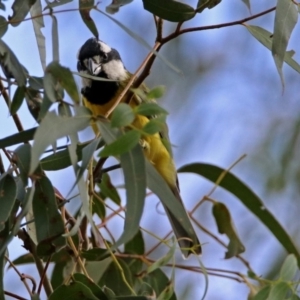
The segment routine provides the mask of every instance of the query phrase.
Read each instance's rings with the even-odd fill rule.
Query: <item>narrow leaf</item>
[[[49,7],[52,8],[59,6],[64,5],[67,3],[74,1],[72,0],[58,0],[60,1],[54,0],[51,2],[48,0],[46,0],[47,6],[45,9]]]
[[[124,134],[119,137],[118,139],[111,143],[105,146],[103,150],[99,154],[101,157],[116,156],[123,154],[129,151],[139,143],[140,138],[140,134],[139,132],[134,130],[130,130]]]
[[[216,6],[217,5],[222,1],[220,0],[199,0],[198,2],[196,11],[199,13],[200,13],[206,8],[210,9]]]
[[[80,99],[79,95],[75,81],[71,72],[68,68],[61,66],[58,62],[54,61],[47,66],[46,70],[46,74],[49,73],[54,77],[67,92],[72,99],[75,103],[79,103]]]
[[[284,80],[282,70],[283,63],[286,51],[291,34],[297,22],[298,16],[297,10],[295,4],[290,0],[278,0],[277,2],[275,18],[274,29],[273,41],[272,46],[272,54],[275,61],[276,66],[282,82],[283,87],[284,85]]]
[[[2,16],[0,16],[0,38],[2,38],[6,32],[8,28],[8,23],[6,19]]]
[[[0,230],[1,232],[4,228],[6,220],[7,221],[11,214],[12,209],[13,209],[17,194],[17,186],[15,181],[13,177],[9,174],[4,174],[4,175],[0,177],[0,207],[1,205],[0,214]]]
[[[109,175],[106,173],[104,173],[101,178],[101,181],[99,185],[101,192],[102,195],[103,193],[103,196],[109,198],[115,203],[118,205],[122,204],[121,203],[121,199],[116,188],[115,187],[111,182]],[[94,200],[98,202],[100,201]]]
[[[194,9],[190,6],[181,2],[179,2],[171,0],[143,0],[144,9],[149,11],[151,13],[165,20],[173,22],[181,22],[186,21],[192,19],[195,15],[196,13]]]
[[[101,300],[109,300],[99,286],[92,281],[84,275],[79,273],[75,273],[73,276],[76,282],[80,282],[89,288],[96,297]]]
[[[112,3],[110,5],[106,6],[106,12],[112,14],[116,13],[117,12],[118,12],[120,7],[130,3],[134,0],[112,0]]]
[[[11,78],[15,78],[18,84],[18,86],[25,86],[26,82],[26,70],[20,63],[18,59],[8,46],[5,44],[3,40],[0,40],[0,64],[6,68]]]
[[[97,38],[99,37],[99,34],[96,26],[93,20],[90,15],[90,12],[91,10],[94,6],[94,0],[79,0],[79,2],[80,14],[83,21],[94,36]]]
[[[47,69],[46,68],[46,54],[45,37],[40,29],[45,27],[44,21],[44,17],[42,15],[42,9],[41,2],[40,0],[36,0],[34,4],[31,8],[30,10],[30,14],[32,19],[33,26],[38,48],[40,59],[43,70]],[[38,18],[34,18],[35,16],[39,16]]]
[[[16,90],[14,95],[13,98],[10,109],[11,116],[12,115],[16,114],[19,109],[21,106],[25,97],[25,90],[26,90],[24,86],[19,86]]]
[[[139,224],[142,216],[146,194],[146,183],[145,164],[145,160],[143,152],[140,146],[136,145],[132,150],[128,152],[121,155],[120,159],[122,168],[124,173],[126,193],[126,204],[125,219],[124,230],[121,236],[114,246],[114,248],[131,240],[139,230]]]
[[[49,300],[65,299],[66,300],[98,300],[98,299],[87,286],[80,282],[76,281],[74,282],[73,282],[68,285],[62,285],[57,288],[50,296],[48,299]]]
[[[291,281],[293,280],[298,269],[297,262],[295,255],[291,254],[289,255],[288,255],[283,264],[280,271],[280,279],[284,281]]]
[[[238,236],[234,227],[230,213],[226,206],[222,203],[216,201],[213,205],[213,214],[215,218],[218,228],[219,233],[222,234],[226,234],[230,241],[228,247],[227,245],[228,250],[225,255],[225,259],[228,259],[233,257],[245,251],[245,248]]]
[[[159,269],[167,264],[174,256],[176,248],[176,244],[174,238],[173,240],[173,244],[172,246],[166,254],[162,257],[156,260],[153,264],[148,267],[147,272],[149,274],[154,271],[158,269]]]
[[[237,197],[253,214],[257,216],[260,221],[268,228],[287,251],[289,253],[293,254],[297,257],[298,265],[300,267],[300,255],[292,239],[291,238],[277,220],[272,214],[265,206],[261,200],[251,189],[235,176],[231,173],[225,170],[213,165],[208,164],[194,163],[195,164],[186,165],[182,167],[177,171],[182,172],[191,172],[199,175],[204,177],[209,180],[215,183],[221,177],[219,176],[224,176],[219,184],[220,187],[222,187]]]
[[[244,24],[243,24],[254,37],[261,43],[270,50],[272,49],[272,34],[268,31],[258,26],[251,26]],[[284,61],[297,72],[300,73],[300,65],[292,58],[293,52],[291,51],[287,51],[286,53],[285,51]]]
[[[11,25],[13,26],[17,26],[22,22],[29,12],[31,7],[35,2],[37,0],[15,0],[12,6],[13,14],[13,15],[8,17],[9,20]]]
[[[32,155],[31,166],[30,168],[31,172],[35,169],[38,164],[40,157],[47,147],[55,143],[57,139],[61,138],[73,133],[80,131],[89,126],[90,120],[90,114],[88,110],[83,107],[78,107],[76,115],[72,117],[62,117],[58,116],[53,112],[48,112],[41,122],[36,132],[34,137],[34,141],[32,149]]]
[[[59,44],[58,33],[58,29],[57,18],[53,15],[51,15],[52,21],[52,49],[53,61],[59,62]]]
[[[14,154],[13,159],[16,164],[18,167],[20,174],[20,176],[25,187],[28,185],[28,180],[30,163],[31,159],[31,145],[29,144],[25,144],[20,146],[14,151]]]
[[[42,176],[40,179],[35,182],[35,191],[32,204],[36,229],[38,245],[38,254],[40,256],[48,256],[56,252],[60,249],[65,246],[66,242],[62,235],[64,232],[64,224],[61,215],[59,214],[56,199],[52,185],[50,181],[46,176]],[[42,248],[42,253],[40,251]]]
[[[22,143],[27,142],[33,139],[35,133],[37,129],[37,127],[29,129],[28,129],[12,135],[2,139],[0,139],[0,148],[4,148],[12,146],[18,144]]]

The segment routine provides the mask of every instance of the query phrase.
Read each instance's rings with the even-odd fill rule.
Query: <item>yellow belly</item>
[[[147,158],[154,166],[161,175],[171,187],[176,187],[176,172],[172,157],[169,152],[164,145],[159,133],[151,135],[146,135],[142,136],[142,141],[145,145],[144,150],[145,155]],[[109,102],[104,105],[99,105],[91,103],[85,99],[83,99],[84,105],[92,111],[95,117],[100,115],[105,116],[106,112],[111,109],[114,103],[113,101]],[[138,129],[142,129],[150,120],[145,116],[137,115],[132,125]],[[98,133],[98,129],[95,124],[91,124],[95,133]],[[135,106],[135,104],[130,102],[131,106]]]

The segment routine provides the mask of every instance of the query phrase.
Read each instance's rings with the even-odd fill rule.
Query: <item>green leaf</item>
[[[5,67],[9,72],[9,73],[17,82],[19,87],[20,86],[25,86],[26,82],[26,70],[20,63],[18,59],[8,46],[5,44],[3,40],[0,40],[0,61],[1,65]]]
[[[64,149],[66,150],[58,151],[42,159],[40,163],[42,168],[47,171],[54,171],[63,169],[68,167],[72,165],[70,158],[70,155],[68,149]],[[82,157],[82,150],[88,143],[84,143],[82,144],[78,144],[76,149],[77,159],[79,161],[81,161]],[[97,149],[98,149],[104,145],[104,144],[103,140],[98,144]]]
[[[143,255],[145,252],[145,245],[142,232],[139,230],[132,239],[130,239],[126,244],[125,242],[124,252],[130,254],[138,254]]]
[[[23,86],[18,86],[16,90],[14,95],[13,98],[10,109],[11,116],[12,115],[16,114],[22,104],[25,97],[25,92],[26,88]]]
[[[150,121],[146,123],[146,124],[142,129],[143,132],[150,135],[154,135],[156,133],[160,132],[165,125],[166,124],[157,119],[151,119]]]
[[[199,0],[198,2],[196,11],[199,13],[200,13],[206,8],[210,9],[214,7],[219,4],[222,0]]]
[[[101,140],[101,137],[95,139],[87,145],[82,149],[82,162],[80,167],[79,167],[77,171],[76,180],[75,185],[80,177],[83,175],[87,168]],[[77,160],[78,162],[78,158],[77,156]]]
[[[268,299],[268,296],[270,292],[271,288],[271,287],[272,286],[268,285],[263,288],[254,296],[252,300],[264,300]]]
[[[29,87],[33,89],[34,90],[39,90],[44,88],[43,83],[43,77],[29,76],[29,82],[28,80],[29,86]]]
[[[13,177],[9,174],[3,174],[0,178],[0,208],[1,206],[0,213],[0,231],[4,230],[5,223],[8,219],[10,216],[13,209],[17,194],[17,186],[15,181]]]
[[[58,62],[54,61],[47,66],[46,71],[46,75],[51,74],[56,81],[64,88],[71,98],[75,103],[79,103],[80,99],[76,84],[71,71],[67,68],[60,65]],[[45,80],[46,76],[45,76],[44,81],[45,83]],[[48,93],[47,93],[49,97],[50,97]]]
[[[53,61],[58,62],[59,62],[59,44],[58,33],[58,29],[57,18],[53,15],[51,15],[52,21],[52,51]]]
[[[0,148],[4,148],[12,146],[18,144],[22,143],[27,142],[33,139],[33,137],[37,129],[37,127],[29,129],[28,129],[12,135],[2,139],[0,139]]]
[[[285,282],[279,282],[273,285],[272,286],[269,294],[267,300],[281,300],[285,299],[287,294],[290,290],[290,289],[289,285]]]
[[[25,92],[26,103],[29,111],[35,120],[38,122],[40,121],[39,117],[43,100],[39,91],[31,89],[32,88],[27,88]]]
[[[288,255],[283,264],[280,271],[280,279],[284,281],[292,281],[298,269],[297,262],[295,255],[291,254],[289,255]]]
[[[101,181],[99,185],[101,192],[104,196],[105,197],[109,198],[115,203],[118,205],[122,204],[121,203],[121,200],[117,190],[113,185],[111,182],[109,175],[106,173],[104,173],[101,178]],[[98,202],[100,201],[94,200]]]
[[[112,0],[112,3],[110,5],[106,6],[106,12],[112,14],[116,13],[117,12],[118,12],[120,7],[130,3],[134,0]]]
[[[76,282],[80,282],[89,288],[96,297],[101,300],[109,300],[99,286],[92,281],[84,275],[79,273],[75,273],[73,276]]]
[[[8,23],[6,19],[2,16],[0,16],[0,38],[2,38],[6,32],[8,28]]]
[[[226,234],[230,241],[228,247],[227,245],[228,251],[225,256],[225,260],[233,257],[245,251],[245,248],[238,236],[234,227],[230,213],[227,208],[223,203],[218,202],[214,202],[213,207],[213,214],[215,218],[217,224],[218,230],[220,234]]]
[[[151,13],[165,20],[173,22],[181,22],[186,21],[192,19],[195,15],[196,13],[194,9],[190,6],[186,4],[179,2],[171,0],[143,0],[144,9],[149,11]]]
[[[96,26],[93,20],[90,15],[90,12],[91,10],[94,6],[94,0],[79,0],[79,4],[80,14],[83,21],[94,36],[97,38],[99,37],[99,34]]]
[[[118,262],[121,267],[123,272],[123,276],[122,275],[118,266],[113,262],[110,264],[101,278],[98,284],[101,286],[105,286],[112,290],[115,294],[117,296],[130,295],[131,291],[128,287],[124,281],[123,277],[124,276],[130,286],[133,286],[132,281],[132,275],[130,271],[129,267],[123,259],[118,258]]]
[[[103,202],[98,199],[97,197],[93,196],[92,201],[92,214],[96,214],[102,221],[105,218],[106,214],[106,208]],[[105,198],[101,196],[103,195],[99,195],[99,197],[103,198]]]
[[[139,142],[140,138],[140,134],[138,131],[134,130],[130,130],[119,137],[118,139],[111,143],[106,145],[99,155],[102,157],[117,156],[125,153],[129,151],[135,147]],[[103,135],[104,139],[106,138]]]
[[[139,230],[139,224],[142,216],[146,194],[146,184],[145,163],[145,159],[143,151],[140,146],[141,145],[136,145],[131,151],[125,153],[120,156],[121,166],[123,170],[125,180],[126,196],[126,204],[125,219],[124,230],[121,236],[116,243],[113,248],[115,248],[122,244],[127,242],[131,240]]]
[[[34,139],[33,148],[32,146],[31,166],[30,168],[31,172],[35,169],[39,162],[39,158],[46,149],[49,146],[56,142],[57,139],[64,137],[70,134],[75,133],[89,126],[91,117],[89,111],[83,107],[77,107],[76,110],[77,112],[75,116],[71,117],[62,117],[58,116],[53,112],[48,112],[46,116],[42,120],[35,134]]]
[[[154,88],[147,93],[147,99],[151,100],[152,99],[157,99],[162,97],[165,93],[165,86],[159,85],[161,86],[158,86]]]
[[[46,176],[42,176],[40,179],[35,182],[35,191],[32,204],[35,224],[37,236],[37,240],[39,244],[37,250],[39,256],[48,256],[59,250],[65,246],[66,242],[64,237],[61,235],[64,234],[64,224],[62,220],[62,217],[58,211],[56,199],[53,187],[50,181]],[[43,252],[39,251],[42,248]]]
[[[107,249],[95,248],[88,250],[85,251],[84,249],[81,253],[82,257],[86,259],[88,261],[101,261],[105,259],[110,256],[109,250],[108,252]]]
[[[176,248],[176,244],[174,240],[173,239],[173,244],[172,246],[166,254],[162,257],[156,260],[153,264],[148,267],[147,272],[149,274],[158,269],[159,269],[167,264],[174,256]]]
[[[9,20],[11,25],[14,26],[14,27],[19,25],[25,18],[29,12],[31,7],[35,2],[37,0],[15,0],[12,6],[13,14],[13,15],[8,17]]]
[[[73,282],[68,285],[62,285],[55,290],[50,296],[47,300],[55,300],[59,299],[70,300],[99,300],[86,285],[85,285],[80,282],[77,281]]]
[[[131,254],[133,254],[144,255],[145,251],[145,245],[143,235],[141,230],[138,230],[138,231],[134,237],[124,244],[124,253]],[[144,263],[140,260],[130,256],[126,258],[123,258],[129,267],[132,274],[139,274],[143,271]],[[137,283],[140,287],[140,280],[139,276],[134,276],[133,278],[135,286]]]
[[[287,251],[289,253],[295,254],[298,262],[298,267],[300,264],[300,255],[290,236],[286,232],[277,220],[265,206],[263,202],[260,199],[251,189],[235,176],[231,173],[225,170],[213,165],[208,164],[194,163],[195,164],[186,165],[180,168],[177,172],[191,172],[197,174],[206,178],[214,183],[219,180],[220,176],[224,176],[219,184],[220,187],[222,187],[237,197],[253,214],[257,216],[260,221],[268,228]]]
[[[132,123],[135,117],[135,116],[132,109],[129,105],[124,103],[120,103],[114,110],[111,117],[111,126],[114,127],[121,127],[126,126]]]
[[[20,146],[14,151],[14,154],[13,159],[16,164],[18,167],[20,174],[20,176],[25,187],[28,186],[28,182],[29,170],[31,158],[31,145],[29,144],[25,144]]]
[[[298,16],[297,10],[295,4],[290,0],[278,0],[277,2],[275,18],[274,29],[273,41],[272,46],[272,54],[279,74],[284,87],[284,80],[282,70],[283,63],[285,56],[286,51],[291,34],[297,22]]]
[[[39,1],[35,1],[34,5],[32,6],[30,10],[30,14],[32,19],[33,26],[37,44],[40,58],[41,66],[42,64],[42,69],[45,70],[46,68],[46,54],[45,37],[40,29],[45,27],[44,20],[44,18],[42,14],[42,10],[41,1],[37,0]],[[32,18],[35,16],[40,16],[37,18]]]
[[[242,0],[242,1],[247,7],[250,13],[251,13],[251,7],[250,0]]]
[[[167,115],[168,113],[168,112],[157,104],[155,103],[141,103],[141,104],[135,107],[134,110],[135,114],[147,116],[160,115],[160,114]]]
[[[270,50],[272,49],[272,34],[268,31],[260,27],[256,26],[251,26],[244,24],[243,24],[254,37],[261,43]],[[285,51],[284,61],[297,72],[300,73],[300,66],[291,56],[295,53],[292,51],[287,51],[286,53]]]
[[[63,5],[67,3],[69,3],[73,1],[74,0],[58,0],[60,1],[54,0],[51,2],[48,0],[46,0],[47,5],[45,9],[49,7],[52,8]]]
[[[169,279],[164,272],[160,269],[157,269],[151,273],[146,275],[144,278],[144,282],[148,284],[148,286],[152,287],[154,289],[155,293],[154,293],[156,295],[161,295],[161,293],[163,293],[165,289],[169,287],[170,283],[170,281]],[[173,291],[173,295],[168,299],[172,300],[176,300],[177,298],[174,292]],[[148,291],[149,296],[152,295],[153,295],[150,290],[150,294]],[[145,295],[146,293],[147,292],[142,293]]]

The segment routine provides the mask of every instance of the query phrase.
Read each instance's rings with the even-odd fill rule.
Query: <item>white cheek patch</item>
[[[122,81],[128,78],[128,74],[121,60],[113,60],[103,65],[102,64],[103,71],[108,75],[109,79]]]
[[[99,41],[98,42],[100,46],[101,51],[103,51],[105,53],[109,53],[111,51],[111,47],[104,43],[105,42]]]

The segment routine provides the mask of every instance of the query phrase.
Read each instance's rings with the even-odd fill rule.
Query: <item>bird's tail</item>
[[[164,207],[167,215],[170,222],[179,245],[181,249],[181,251],[185,258],[186,258],[191,254],[201,254],[201,246],[196,234],[196,233],[193,228],[192,224],[190,224],[190,228],[193,230],[188,232],[182,224],[172,213],[165,205]],[[186,213],[181,196],[180,197],[179,191],[177,187],[173,187],[172,191],[182,206],[182,210]]]

